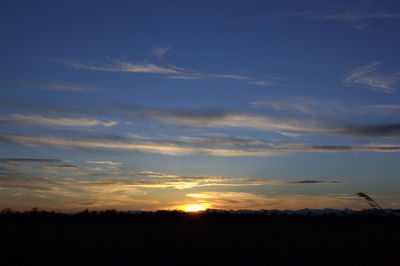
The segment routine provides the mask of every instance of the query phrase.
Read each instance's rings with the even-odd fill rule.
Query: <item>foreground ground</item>
[[[33,212],[22,214],[4,214],[0,216],[0,265],[399,265],[398,252],[400,236],[400,216],[354,215],[340,216],[332,215],[314,216],[308,215],[302,216],[248,214],[220,214],[216,213],[190,214],[175,212],[166,212],[135,214],[121,214],[113,212],[99,214],[83,213],[75,216],[46,213]]]

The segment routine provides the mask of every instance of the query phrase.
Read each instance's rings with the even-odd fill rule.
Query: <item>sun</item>
[[[187,206],[183,209],[187,212],[196,212],[205,210],[205,207],[201,205],[189,205]]]

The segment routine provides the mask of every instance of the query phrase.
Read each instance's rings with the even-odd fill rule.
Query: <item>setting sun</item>
[[[205,210],[204,206],[200,205],[189,205],[187,206],[183,209],[187,212],[196,212]]]

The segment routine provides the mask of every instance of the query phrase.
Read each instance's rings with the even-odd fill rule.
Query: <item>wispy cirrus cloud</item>
[[[390,110],[396,111],[400,111],[400,105],[381,104],[377,104],[375,105],[370,105],[364,106],[364,108],[369,109],[378,109],[391,111]]]
[[[381,64],[380,62],[374,62],[362,66],[357,68],[351,72],[348,76],[343,79],[343,82],[348,85],[365,87],[373,90],[380,91],[388,93],[394,93],[398,90],[393,85],[397,83],[400,79],[400,72],[396,72],[391,74],[384,74],[377,71],[377,70]]]
[[[355,107],[344,106],[341,102],[330,100],[331,101],[326,100],[318,99],[307,97],[289,97],[287,98],[278,100],[274,99],[268,98],[264,100],[252,101],[250,103],[251,106],[257,108],[267,108],[284,113],[303,114],[310,116],[332,115],[332,114],[336,115],[339,113],[350,111],[355,112]]]
[[[127,62],[120,60],[114,60],[114,63],[110,64],[107,64],[99,66],[73,63],[69,64],[73,68],[83,70],[101,71],[112,72],[119,72],[138,73],[142,73],[165,74],[181,74],[181,70],[173,66],[167,67],[158,66],[153,64],[135,64]]]
[[[285,184],[317,184],[340,184],[343,182],[339,181],[329,181],[313,180],[300,180],[298,181],[285,181]]]
[[[242,192],[203,192],[201,193],[189,193],[185,195],[190,198],[191,198],[193,203],[209,204],[213,209],[231,209],[235,210],[246,209],[286,209],[295,210],[307,208],[318,209],[323,209],[327,207],[341,209],[351,206],[356,209],[364,208],[362,204],[354,195],[343,194],[313,195],[291,194],[293,195],[276,195],[270,194],[266,195],[262,195],[254,193]]]
[[[167,78],[178,79],[186,79],[209,78],[236,79],[241,80],[250,80],[251,78],[246,76],[231,74],[209,73],[204,73],[183,68],[174,66],[161,66],[153,64],[147,63],[133,63],[117,59],[113,59],[111,63],[100,65],[92,65],[76,63],[68,63],[69,66],[76,69],[83,70],[114,72],[138,73],[151,74],[160,74]]]
[[[137,175],[142,176],[149,177],[166,178],[176,178],[179,176],[175,175],[174,175],[162,173],[151,171],[142,171],[138,173],[137,174]]]
[[[105,188],[126,189],[131,187],[142,188],[167,188],[186,189],[196,187],[214,186],[237,187],[253,186],[276,185],[301,185],[324,184],[340,184],[343,182],[337,181],[305,180],[287,180],[233,177],[229,176],[189,175],[182,175],[163,173],[152,171],[136,171],[132,169],[127,172],[116,171],[106,166],[100,169],[95,169],[96,173],[92,173],[88,166],[78,166],[70,164],[48,164],[43,160],[39,166],[27,164],[24,160],[25,165],[22,169],[19,165],[8,165],[5,167],[0,167],[0,188],[14,188],[38,190],[53,190],[78,187],[81,189],[90,188]],[[31,186],[25,186],[23,182],[30,182]],[[37,178],[38,174],[42,178]],[[31,174],[24,174],[28,172]]]
[[[249,128],[267,131],[280,132],[288,131],[303,132],[322,132],[326,130],[321,125],[320,121],[314,120],[309,120],[305,121],[297,118],[287,118],[264,115],[259,115],[235,112],[227,111],[197,110],[169,110],[165,111],[159,110],[145,110],[138,113],[137,115],[160,121],[164,123],[169,123],[183,126],[200,127],[232,127]]]
[[[152,53],[154,57],[160,61],[163,60],[165,55],[171,48],[172,47],[169,46],[165,47],[155,47],[152,49]]]
[[[48,179],[37,177],[33,175],[11,168],[7,167],[8,168],[0,168],[0,188],[14,188],[19,189],[40,190],[51,190],[50,182]]]
[[[261,86],[272,86],[273,84],[274,83],[268,80],[256,80],[258,81],[253,81],[249,82],[249,83]]]
[[[373,22],[379,20],[400,19],[400,13],[386,10],[387,8],[383,9],[375,5],[369,9],[364,6],[354,6],[340,9],[336,11],[330,10],[323,10],[291,11],[285,11],[273,13],[257,13],[250,16],[242,16],[238,18],[231,18],[225,19],[225,21],[237,24],[256,23],[264,23],[269,22],[272,20],[293,19],[295,18],[313,20],[319,20],[336,21],[344,23],[353,28],[362,31],[368,30]]]
[[[152,178],[171,179],[182,181],[198,182],[197,184],[198,186],[207,185],[238,186],[250,186],[273,185],[293,185],[316,184],[340,184],[343,182],[337,181],[332,181],[310,180],[282,180],[274,179],[276,180],[268,179],[240,178],[236,177],[216,176],[186,176],[174,175],[149,171],[141,171],[135,175],[148,177]]]
[[[101,115],[118,116],[127,119],[137,119],[160,123],[167,126],[175,126],[191,128],[244,128],[276,133],[287,136],[311,135],[368,137],[390,137],[395,138],[400,137],[400,123],[396,121],[383,123],[355,123],[351,121],[336,121],[336,115],[340,112],[347,115],[356,113],[361,114],[367,112],[372,107],[364,106],[356,107],[345,106],[338,102],[330,101],[319,102],[305,98],[294,98],[289,100],[277,101],[256,101],[250,103],[256,107],[267,107],[282,112],[281,114],[263,114],[251,112],[242,112],[225,110],[195,109],[154,109],[130,107],[110,106],[103,109],[99,107],[95,110],[85,109],[84,112],[97,116]],[[92,118],[81,118],[82,112],[69,112],[76,117],[31,115],[17,114],[0,117],[2,123],[28,124],[41,123],[56,126],[65,123],[65,125],[88,126],[100,125],[105,127],[114,125],[119,122],[111,120],[99,120]],[[61,113],[64,111],[46,109],[47,112]],[[385,106],[386,110],[396,110],[395,106]]]
[[[375,19],[400,19],[400,13],[390,13],[386,11],[372,12],[367,12],[359,10],[357,10],[353,8],[348,8],[343,11],[338,13],[322,15],[320,16],[315,16],[315,18],[327,19],[331,19],[346,20],[344,21],[350,20],[354,20]]]
[[[285,83],[289,80],[285,78],[268,75],[262,75],[259,79],[255,79],[248,82],[248,83],[260,86],[264,86],[268,87],[275,86],[286,86],[282,83]]]
[[[18,143],[26,145],[46,145],[58,147],[96,148],[101,149],[111,149],[137,151],[147,153],[152,153],[177,156],[195,154],[215,156],[265,156],[276,155],[286,153],[286,151],[259,149],[234,149],[214,147],[215,148],[196,146],[185,144],[178,145],[174,142],[166,142],[160,143],[147,141],[146,142],[127,140],[104,139],[100,140],[73,139],[46,137],[9,136],[2,135],[4,136],[0,136],[0,141],[12,143]]]
[[[118,162],[108,161],[86,161],[86,163],[95,164],[108,165],[115,166],[119,166],[123,163]]]
[[[47,159],[29,158],[0,158],[0,162],[3,163],[15,162],[20,163],[46,163],[59,162],[63,162],[63,160],[55,159]]]
[[[50,165],[44,164],[39,168],[27,165],[24,171],[14,169],[16,166],[10,166],[0,168],[0,188],[11,188],[37,190],[49,190],[72,189],[77,188],[81,189],[102,188],[124,189],[135,188],[165,188],[186,189],[195,187],[214,186],[219,186],[234,187],[273,185],[291,185],[334,184],[339,184],[342,182],[336,181],[302,180],[277,180],[259,179],[243,178],[224,176],[186,176],[156,172],[152,171],[130,172],[129,174],[124,174],[105,167],[101,174],[93,174],[88,171],[78,175],[71,175],[71,172],[63,172],[62,169],[75,169],[88,170],[87,167],[79,167],[74,165],[56,164]],[[26,174],[27,171],[35,174]],[[43,176],[40,179],[37,175]]]
[[[79,169],[79,167],[74,165],[68,164],[63,164],[53,165],[55,164],[51,165],[46,164],[41,166],[44,168],[55,168],[70,169]]]
[[[395,13],[389,12],[385,10],[365,10],[357,8],[351,7],[353,8],[348,8],[340,12],[334,13],[318,14],[320,15],[314,14],[308,17],[312,19],[325,20],[333,20],[342,21],[346,23],[350,26],[354,28],[362,31],[368,29],[368,23],[373,20],[392,19],[400,19],[400,13]]]
[[[280,143],[257,141],[250,142],[247,140],[240,141],[236,140],[230,143],[229,140],[224,140],[219,143],[215,140],[213,145],[206,144],[202,145],[197,141],[185,140],[164,140],[155,139],[151,141],[137,141],[130,139],[114,139],[116,138],[91,140],[87,139],[74,139],[47,137],[37,137],[1,135],[0,140],[5,143],[15,143],[25,145],[44,145],[62,148],[72,147],[77,148],[111,149],[120,150],[126,150],[135,152],[152,153],[176,156],[191,155],[224,156],[274,156],[294,153],[299,152],[337,152],[358,151],[381,152],[400,152],[400,145],[392,144],[381,144],[373,143],[362,145],[311,145],[303,143]]]
[[[277,99],[273,99],[272,97],[268,97],[262,100],[250,101],[249,103],[253,108],[261,110],[267,110],[271,113],[276,113],[276,114],[300,117],[311,118],[318,120],[327,121],[345,117],[349,120],[361,120],[367,114],[374,117],[377,121],[388,118],[388,114],[395,113],[396,111],[400,111],[400,105],[392,104],[351,105],[343,103],[342,101],[321,99],[306,97],[289,97]],[[346,125],[349,126],[351,122]]]
[[[156,120],[163,123],[191,127],[207,127],[220,128],[224,127],[258,129],[259,130],[273,132],[285,135],[297,135],[306,134],[310,135],[353,136],[400,137],[400,123],[394,123],[371,125],[353,125],[349,123],[338,122],[321,119],[316,119],[293,117],[287,117],[267,115],[263,115],[225,111],[199,110],[162,110],[152,109],[154,110],[122,111],[122,114]]]
[[[73,126],[82,127],[103,126],[107,127],[112,126],[117,124],[119,122],[113,121],[102,121],[97,119],[91,118],[81,118],[67,117],[53,116],[33,114],[11,114],[6,116],[0,116],[0,123],[11,124],[33,125],[37,125],[53,127],[60,127]]]
[[[9,88],[35,89],[39,90],[52,91],[69,91],[80,92],[95,91],[100,89],[94,87],[81,84],[64,81],[17,81],[13,82],[1,82],[0,87]]]
[[[75,177],[79,176],[102,177],[106,176],[111,177],[113,176],[122,177],[132,176],[131,172],[136,168],[132,166],[122,166],[121,163],[117,163],[105,161],[104,163],[100,161],[99,167],[90,166],[96,161],[79,162],[79,165],[73,164],[69,160],[47,159],[14,158],[0,158],[0,163],[5,163],[8,168],[20,171],[29,171],[29,173],[38,173],[44,178],[46,173],[52,175],[48,177],[62,176]]]

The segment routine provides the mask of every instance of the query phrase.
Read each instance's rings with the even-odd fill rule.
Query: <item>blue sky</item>
[[[393,1],[232,1],[1,1],[0,32],[4,40],[0,44],[0,190],[1,208],[28,209],[33,207],[65,211],[108,208],[149,210],[182,208],[190,203],[212,208],[235,209],[368,208],[354,193],[361,191],[371,195],[386,208],[399,208],[400,110],[400,4]]]

